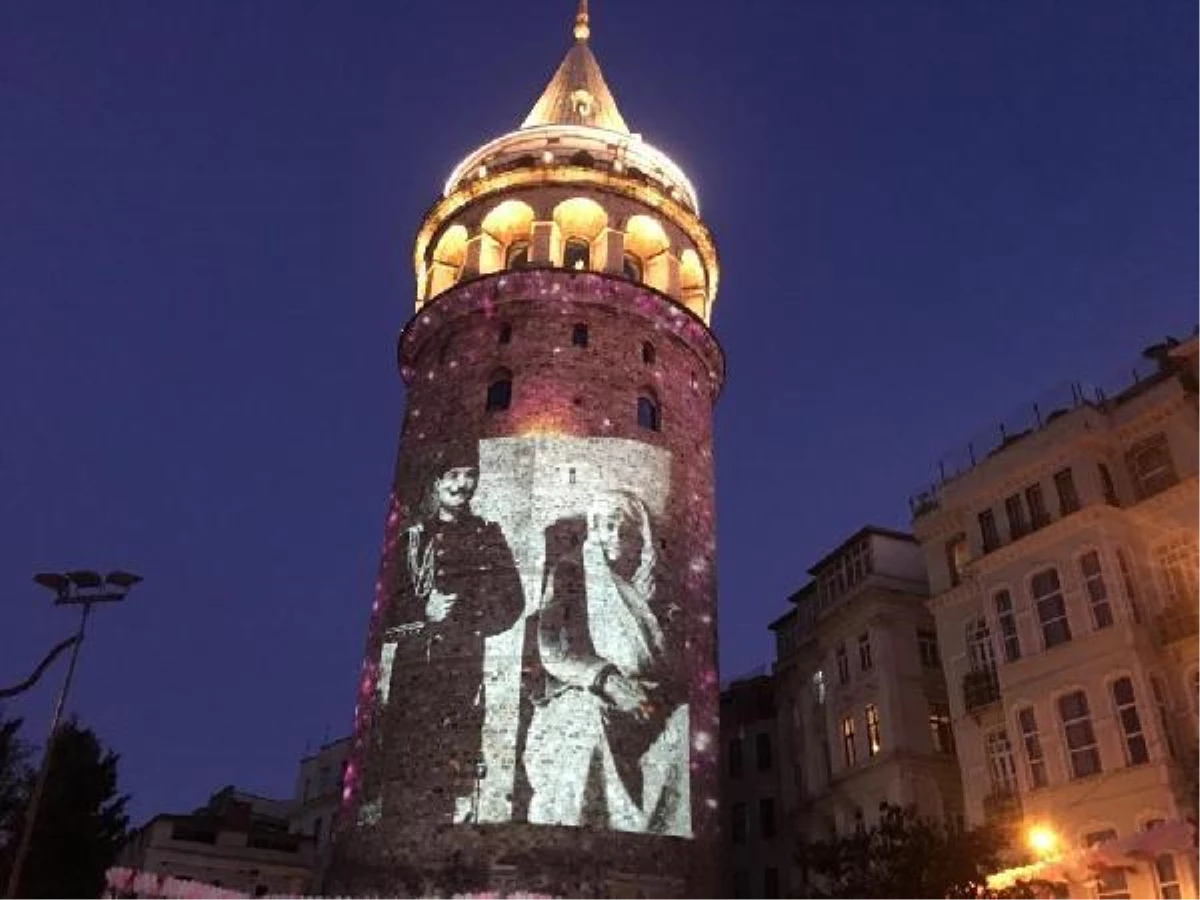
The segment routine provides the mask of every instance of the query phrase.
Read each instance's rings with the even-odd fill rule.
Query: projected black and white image
[[[405,747],[410,757],[396,765],[383,796],[421,792],[425,814],[444,820],[473,820],[477,815],[480,782],[485,774],[481,732],[487,703],[484,671],[485,639],[513,627],[525,608],[523,591],[507,541],[497,525],[473,513],[471,505],[479,481],[479,464],[474,446],[437,453],[431,471],[436,475],[424,499],[424,515],[404,530],[393,565],[394,586],[385,626],[380,662],[379,699],[384,709],[381,738],[388,746]]]
[[[385,565],[392,584],[382,624],[375,738],[383,763],[359,814],[362,822],[378,821],[381,804],[449,823],[499,823],[515,821],[690,837],[688,684],[679,655],[684,601],[663,560],[669,544],[660,532],[670,488],[670,453],[630,439],[545,436],[488,439],[471,448],[439,449],[402,472],[397,489],[410,495],[402,531]]]

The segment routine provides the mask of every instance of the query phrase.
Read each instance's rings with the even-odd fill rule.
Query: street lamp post
[[[16,898],[23,869],[30,847],[40,803],[49,772],[52,751],[62,714],[73,678],[88,619],[94,604],[124,600],[130,589],[142,580],[140,576],[121,571],[114,571],[103,577],[93,571],[80,570],[64,573],[43,573],[33,577],[36,583],[54,592],[56,605],[76,605],[82,608],[80,622],[73,640],[73,646],[66,674],[56,700],[48,736],[37,776],[27,808],[20,841],[9,877],[6,894],[8,898]]]

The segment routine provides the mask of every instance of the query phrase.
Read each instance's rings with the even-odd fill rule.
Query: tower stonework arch
[[[709,326],[719,277],[716,249],[691,182],[672,160],[629,130],[591,50],[591,17],[582,1],[572,24],[573,45],[520,128],[487,142],[457,165],[418,230],[414,253],[416,312],[399,336],[398,357],[407,400],[355,710],[355,728],[326,895],[423,896],[490,895],[707,897],[717,892],[718,676],[716,658],[715,494],[712,455],[713,410],[724,381],[724,355]]]

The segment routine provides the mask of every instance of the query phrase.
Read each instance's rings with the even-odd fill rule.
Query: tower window
[[[511,406],[512,385],[511,374],[503,370],[493,377],[488,387],[485,408],[488,412],[506,410]]]
[[[587,347],[589,344],[589,331],[587,324],[578,323],[573,326],[572,335],[572,342],[573,346],[582,347]]]
[[[623,257],[622,267],[623,275],[631,281],[640,282],[642,279],[642,265],[639,258],[629,253],[625,253]]]
[[[567,240],[564,251],[564,266],[569,269],[578,270],[584,270],[590,267],[590,245],[587,241],[577,238],[572,238]]]
[[[646,395],[638,396],[637,411],[638,425],[643,428],[658,432],[661,426],[659,405],[654,399]]]
[[[654,363],[656,358],[656,353],[655,348],[651,342],[644,342],[642,346],[642,359],[643,363],[649,365]]]
[[[506,255],[506,268],[512,269],[523,268],[529,265],[529,258],[530,246],[528,241],[515,241],[509,245]]]
[[[506,323],[501,326],[498,336],[498,343],[501,345],[506,345],[510,343],[512,338],[512,328],[511,324]]]

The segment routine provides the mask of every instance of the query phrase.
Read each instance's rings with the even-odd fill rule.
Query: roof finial
[[[576,41],[581,42],[586,42],[590,34],[588,7],[588,0],[579,0],[577,12],[573,31]]]

